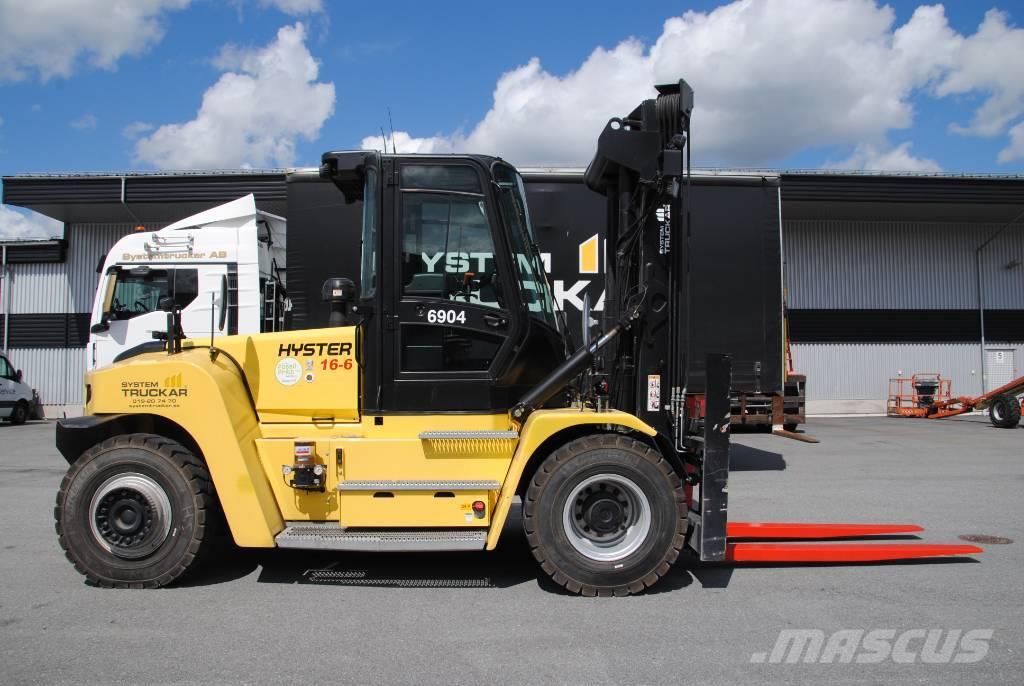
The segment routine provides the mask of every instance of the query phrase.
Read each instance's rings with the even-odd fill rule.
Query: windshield
[[[531,315],[554,328],[558,329],[554,303],[539,252],[535,244],[525,194],[525,189],[522,178],[516,170],[507,164],[495,163],[492,169],[494,180],[498,189],[499,208],[509,236],[517,278],[523,298]]]
[[[115,274],[115,285],[107,314],[111,320],[126,320],[158,310],[161,298],[170,297],[183,309],[198,297],[198,269],[167,269],[153,270],[145,267],[131,269],[118,269]]]

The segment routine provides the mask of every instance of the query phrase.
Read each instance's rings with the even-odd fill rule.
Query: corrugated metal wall
[[[975,249],[1004,225],[993,224],[805,220],[784,221],[784,247],[789,307],[813,309],[975,309],[977,305]],[[988,309],[1024,309],[1024,247],[1024,226],[1011,226],[982,251],[984,305]],[[1014,259],[1019,263],[1015,268],[1006,268]]]
[[[83,313],[91,311],[95,290],[98,280],[96,269],[100,259],[120,237],[134,230],[134,225],[122,223],[110,224],[68,224],[65,228],[65,236],[68,240],[67,263],[31,264],[19,264],[11,265],[12,276],[10,286],[11,314],[53,313]],[[148,229],[156,229],[161,225],[146,225]]]
[[[795,370],[808,376],[808,401],[864,399],[879,400],[888,396],[888,378],[900,376],[909,376],[919,372],[935,372],[953,380],[953,394],[975,396],[981,394],[981,362],[980,349],[977,344],[794,344],[792,348]],[[1024,374],[1024,342],[1011,343],[989,343],[988,348],[1014,348],[1018,375]]]
[[[100,259],[120,237],[134,230],[135,224],[119,223],[66,224],[64,237],[68,239],[67,261],[62,264],[11,264],[13,275],[10,284],[11,314],[55,313],[59,314],[90,313],[98,278],[96,268]],[[85,350],[81,348],[34,348],[9,350],[12,363],[24,372],[26,382],[38,390],[45,405],[80,405],[84,403],[82,381],[85,370]],[[160,228],[163,224],[146,224],[148,230]]]
[[[70,349],[65,348],[47,349],[13,349],[9,351],[11,363],[23,372],[25,381],[39,392],[44,405],[80,405],[84,403],[84,390],[82,381],[86,366],[85,349],[78,348]]]

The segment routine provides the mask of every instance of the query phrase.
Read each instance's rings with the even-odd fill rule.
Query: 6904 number
[[[465,311],[458,311],[451,309],[432,309],[427,311],[426,318],[428,323],[445,324],[466,323],[466,316]]]

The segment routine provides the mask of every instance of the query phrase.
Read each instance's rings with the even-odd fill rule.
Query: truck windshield
[[[496,162],[491,169],[498,192],[499,207],[511,245],[517,278],[523,299],[531,315],[554,328],[558,328],[554,302],[540,255],[535,243],[526,200],[524,183],[518,172],[507,164]]]
[[[117,269],[112,299],[107,314],[111,320],[126,320],[157,310],[161,299],[169,296],[184,309],[198,296],[198,269],[134,269]]]

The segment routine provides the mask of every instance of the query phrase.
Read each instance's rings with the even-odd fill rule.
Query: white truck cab
[[[35,416],[39,403],[37,394],[32,387],[23,382],[23,376],[21,370],[16,370],[5,354],[0,354],[0,418],[14,424],[22,424],[29,418]]]
[[[258,210],[252,194],[181,220],[155,232],[140,232],[123,237],[111,248],[105,259],[93,306],[86,364],[89,369],[111,364],[121,355],[145,346],[160,346],[159,338],[167,329],[167,314],[159,305],[169,297],[181,310],[182,327],[185,337],[209,337],[212,331],[215,336],[282,330],[289,305],[284,287],[286,219]]]

